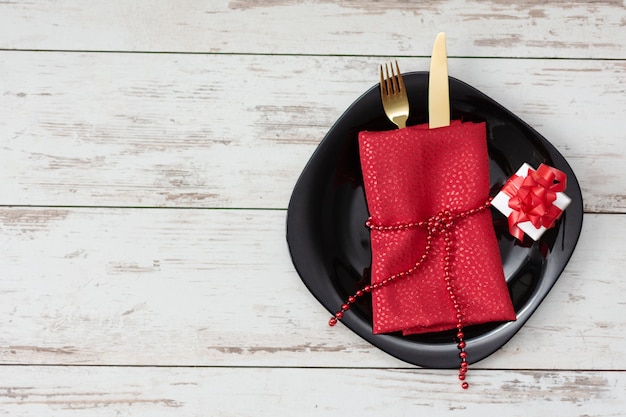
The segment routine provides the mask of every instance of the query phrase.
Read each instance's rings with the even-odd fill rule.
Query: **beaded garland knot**
[[[415,264],[408,269],[394,274],[379,282],[367,285],[353,294],[341,305],[341,309],[330,318],[329,325],[333,326],[344,317],[344,313],[350,309],[351,305],[355,303],[358,298],[389,285],[397,280],[409,277],[417,272],[427,259],[432,247],[432,240],[437,235],[443,235],[445,253],[443,271],[443,278],[452,306],[456,310],[457,325],[456,341],[460,359],[459,373],[458,377],[462,382],[462,388],[467,389],[470,385],[465,381],[468,368],[463,315],[455,293],[452,276],[452,228],[457,222],[475,214],[482,212],[491,206],[492,197],[479,207],[463,212],[457,213],[447,210],[442,211],[435,215],[423,221],[392,225],[379,225],[370,217],[365,224],[369,229],[381,232],[391,232],[415,228],[423,228],[427,230],[426,242],[423,253]]]

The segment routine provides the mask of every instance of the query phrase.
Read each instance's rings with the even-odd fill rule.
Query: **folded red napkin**
[[[367,203],[370,216],[372,263],[372,285],[365,290],[372,292],[374,333],[402,331],[404,335],[458,329],[462,341],[462,327],[470,325],[491,322],[515,320],[515,314],[505,280],[489,207],[489,167],[485,124],[454,121],[449,127],[429,129],[427,124],[392,131],[374,132],[365,131],[359,134],[360,155]]]

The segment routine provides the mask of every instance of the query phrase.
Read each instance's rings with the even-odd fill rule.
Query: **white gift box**
[[[512,198],[501,190],[494,198],[491,204],[508,218],[513,211],[513,209],[509,207],[509,201]],[[537,228],[529,221],[517,223],[517,225],[520,229],[534,240],[537,241],[548,228],[541,226]],[[556,200],[552,203],[562,211],[564,211],[571,202],[570,198],[562,192],[556,192]],[[531,169],[534,173],[535,169],[525,162],[518,170],[516,173],[517,176],[525,178],[528,174],[528,170]]]

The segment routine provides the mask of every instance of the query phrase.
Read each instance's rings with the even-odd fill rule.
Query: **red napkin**
[[[427,124],[392,131],[374,132],[365,131],[359,134],[360,155],[371,228],[373,324],[374,333],[401,332],[409,334],[443,331],[480,323],[516,320],[515,314],[505,280],[489,207],[489,167],[485,124],[454,121],[449,127],[429,129]]]

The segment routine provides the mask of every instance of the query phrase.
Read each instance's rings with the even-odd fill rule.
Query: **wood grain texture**
[[[381,416],[393,411],[394,416],[426,415],[436,417],[479,415],[486,417],[501,417],[504,412],[511,417],[524,417],[529,415],[614,417],[622,414],[625,394],[626,376],[625,372],[529,371],[510,372],[498,371],[472,371],[469,375],[472,384],[468,390],[461,390],[454,376],[444,371],[418,370],[394,370],[275,368],[150,368],[3,366],[0,370],[4,381],[0,387],[0,415],[39,417],[43,415],[68,416],[128,416],[132,415],[169,416],[194,416],[217,415],[226,417],[291,415],[296,411],[299,416],[346,416],[358,411],[359,416]]]
[[[350,103],[375,84],[377,66],[384,58],[326,57],[281,57],[273,56],[4,52],[0,52],[2,79],[0,86],[0,136],[4,163],[0,165],[0,205],[286,208],[294,183],[319,142]],[[450,59],[451,75],[466,81],[505,106],[543,134],[566,156],[580,180],[587,212],[626,212],[626,196],[622,180],[626,173],[625,135],[621,125],[626,102],[626,63],[619,61]],[[403,71],[428,70],[428,59],[400,59]]]
[[[535,1],[433,0],[414,2],[395,0],[376,2],[357,0],[337,2],[327,0],[307,1],[272,0],[268,1],[245,0],[200,2],[191,0],[179,1],[135,1],[130,3],[122,0],[84,3],[73,0],[49,0],[33,2],[0,2],[0,48],[11,49],[59,50],[154,51],[233,53],[309,54],[430,56],[432,42],[439,31],[447,31],[450,47],[448,53],[453,56],[594,58],[626,58],[626,39],[623,35],[626,22],[626,7],[622,0]]]
[[[625,280],[626,176],[626,137],[622,126],[626,100],[626,3],[622,0],[571,0],[567,2],[458,0],[403,1],[324,0],[136,1],[0,1],[0,382],[0,416],[280,416],[284,415],[443,416],[622,416],[626,405]],[[285,243],[285,209],[298,175],[332,124],[355,99],[376,83],[378,64],[399,56],[402,71],[427,70],[435,33],[447,31],[451,75],[471,84],[517,114],[552,142],[567,158],[581,182],[587,214],[577,250],[552,292],[522,330],[503,348],[471,368],[468,391],[460,390],[454,370],[419,369],[379,351],[342,326],[327,327],[328,314],[299,281]]]
[[[342,326],[330,328],[327,324],[329,314],[309,294],[292,267],[284,237],[284,212],[251,210],[91,209],[3,208],[0,212],[0,245],[2,278],[0,282],[0,362],[7,364],[35,364],[265,366],[409,367],[371,346]],[[621,341],[626,314],[624,269],[626,237],[612,232],[626,228],[625,215],[587,215],[580,243],[567,269],[542,306],[515,338],[492,356],[474,366],[485,369],[577,369],[622,370],[626,347]]]

